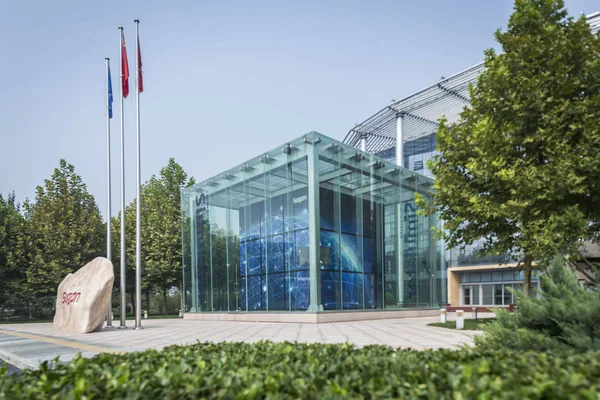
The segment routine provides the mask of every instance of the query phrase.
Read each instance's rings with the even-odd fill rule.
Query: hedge
[[[228,399],[287,398],[324,399],[349,398],[462,399],[470,398],[491,399],[559,399],[566,398],[597,399],[600,392],[600,353],[592,352],[578,355],[517,352],[479,352],[475,349],[426,351],[398,350],[383,346],[368,346],[360,349],[348,344],[338,345],[259,342],[255,344],[231,343],[200,343],[189,346],[172,346],[159,351],[152,350],[119,355],[102,354],[90,359],[78,357],[68,364],[43,363],[39,370],[29,370],[20,375],[6,375],[6,370],[0,371],[0,398],[21,399],[129,398],[148,399],[223,398]]]

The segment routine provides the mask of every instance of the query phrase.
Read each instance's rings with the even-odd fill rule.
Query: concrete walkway
[[[118,353],[151,349],[158,349],[175,344],[184,345],[200,342],[255,342],[263,340],[278,342],[286,341],[310,343],[342,343],[349,342],[359,346],[375,344],[391,346],[401,348],[424,349],[457,348],[462,345],[470,345],[477,331],[462,331],[426,326],[431,322],[437,322],[439,317],[416,318],[313,324],[245,322],[201,321],[170,319],[142,320],[143,330],[133,330],[134,321],[128,321],[128,329],[124,330],[112,328],[89,334],[73,334],[55,332],[51,323],[0,325],[0,358],[22,369],[37,367],[40,362],[53,359],[60,355],[60,362],[68,362],[79,352],[86,358],[102,352]]]

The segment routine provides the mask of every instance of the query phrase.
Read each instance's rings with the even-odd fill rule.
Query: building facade
[[[322,312],[398,309],[438,309],[446,300],[446,276],[441,243],[434,238],[432,228],[438,225],[437,217],[418,215],[415,194],[427,197],[432,185],[431,179],[317,133],[312,132],[227,171],[183,190],[182,195],[184,271],[184,300],[186,313],[281,312],[301,311]]]

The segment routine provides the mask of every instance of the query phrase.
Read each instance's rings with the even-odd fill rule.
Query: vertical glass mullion
[[[421,253],[422,243],[421,231],[422,232],[421,226],[423,223],[423,217],[417,215],[414,219],[415,238],[416,244],[414,253],[411,258],[414,260],[416,281],[416,307],[419,308],[421,301],[421,274],[420,261],[418,255]],[[418,179],[413,179],[413,195],[417,193]],[[412,201],[414,209],[416,208],[414,196]]]
[[[243,173],[244,178],[243,189],[243,194],[245,210],[244,215],[245,224],[244,224],[246,232],[245,239],[244,249],[245,277],[244,281],[245,291],[245,301],[246,311],[250,311],[249,299],[248,295],[249,283],[249,270],[248,253],[249,235],[251,228],[251,213],[250,200],[248,192],[248,184],[246,170]]]
[[[230,281],[230,269],[231,257],[230,253],[231,249],[231,244],[230,242],[232,234],[231,225],[231,185],[225,191],[226,202],[225,205],[226,221],[225,225],[226,255],[225,259],[226,275],[226,281],[227,303],[227,311],[231,311],[231,306],[230,302],[231,298]]]
[[[379,299],[378,290],[379,285],[378,280],[379,275],[377,269],[380,251],[378,251],[382,237],[380,234],[381,224],[379,210],[383,202],[383,180],[379,174],[381,170],[375,170],[373,175],[374,175],[372,180],[374,187],[371,187],[369,209],[370,209],[371,237],[369,245],[371,246],[371,262],[370,278],[373,288],[371,294],[372,296],[373,308],[378,308]]]
[[[270,180],[269,167],[267,163],[263,163],[264,195],[263,193],[264,200],[263,202],[264,206],[264,212],[262,218],[264,218],[264,240],[265,247],[263,252],[264,256],[264,260],[261,261],[264,263],[265,279],[265,286],[266,290],[263,289],[265,305],[265,310],[269,311],[269,274],[270,276],[269,267],[271,254],[269,254],[272,247],[271,226],[271,214],[270,210],[271,206]],[[261,231],[261,237],[263,234]]]
[[[284,250],[285,257],[284,264],[285,271],[287,272],[287,294],[288,310],[292,311],[292,291],[293,285],[292,280],[291,267],[294,261],[294,251],[289,251],[287,247],[288,243],[294,250],[295,236],[291,228],[293,223],[292,209],[292,194],[295,188],[292,170],[292,160],[288,154],[285,170],[286,172],[286,178],[288,186],[287,194],[284,201],[284,210],[283,215],[284,223],[283,232],[285,245]]]
[[[342,261],[341,257],[342,253],[341,219],[341,192],[342,188],[341,183],[341,164],[343,152],[341,148],[338,146],[335,151],[334,159],[336,164],[337,173],[336,184],[334,187],[334,199],[333,197],[334,205],[333,209],[334,211],[334,235],[338,237],[336,239],[337,247],[336,258],[334,265],[337,265],[339,282],[337,282],[336,295],[338,305],[337,309],[343,309],[343,296]]]
[[[209,217],[208,230],[209,256],[209,276],[210,286],[208,300],[209,298],[208,311],[214,311],[214,303],[213,280],[213,255],[212,230],[212,226],[214,222],[215,209],[210,202],[210,195],[213,193],[209,193],[208,200],[208,209]]]

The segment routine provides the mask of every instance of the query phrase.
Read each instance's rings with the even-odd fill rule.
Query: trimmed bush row
[[[188,346],[172,346],[160,351],[148,351],[118,355],[102,354],[90,359],[76,358],[69,364],[43,364],[39,370],[24,371],[22,375],[8,375],[0,368],[0,398],[16,399],[131,398],[157,399],[214,398],[246,399],[267,398],[303,398],[312,399],[357,398],[456,399],[470,398],[491,399],[553,399],[570,398],[597,399],[600,392],[600,353],[593,352],[577,355],[516,352],[479,352],[475,349],[426,351],[398,350],[383,346],[370,346],[358,349],[350,345],[305,344],[260,342],[255,344],[231,343],[205,343]]]

